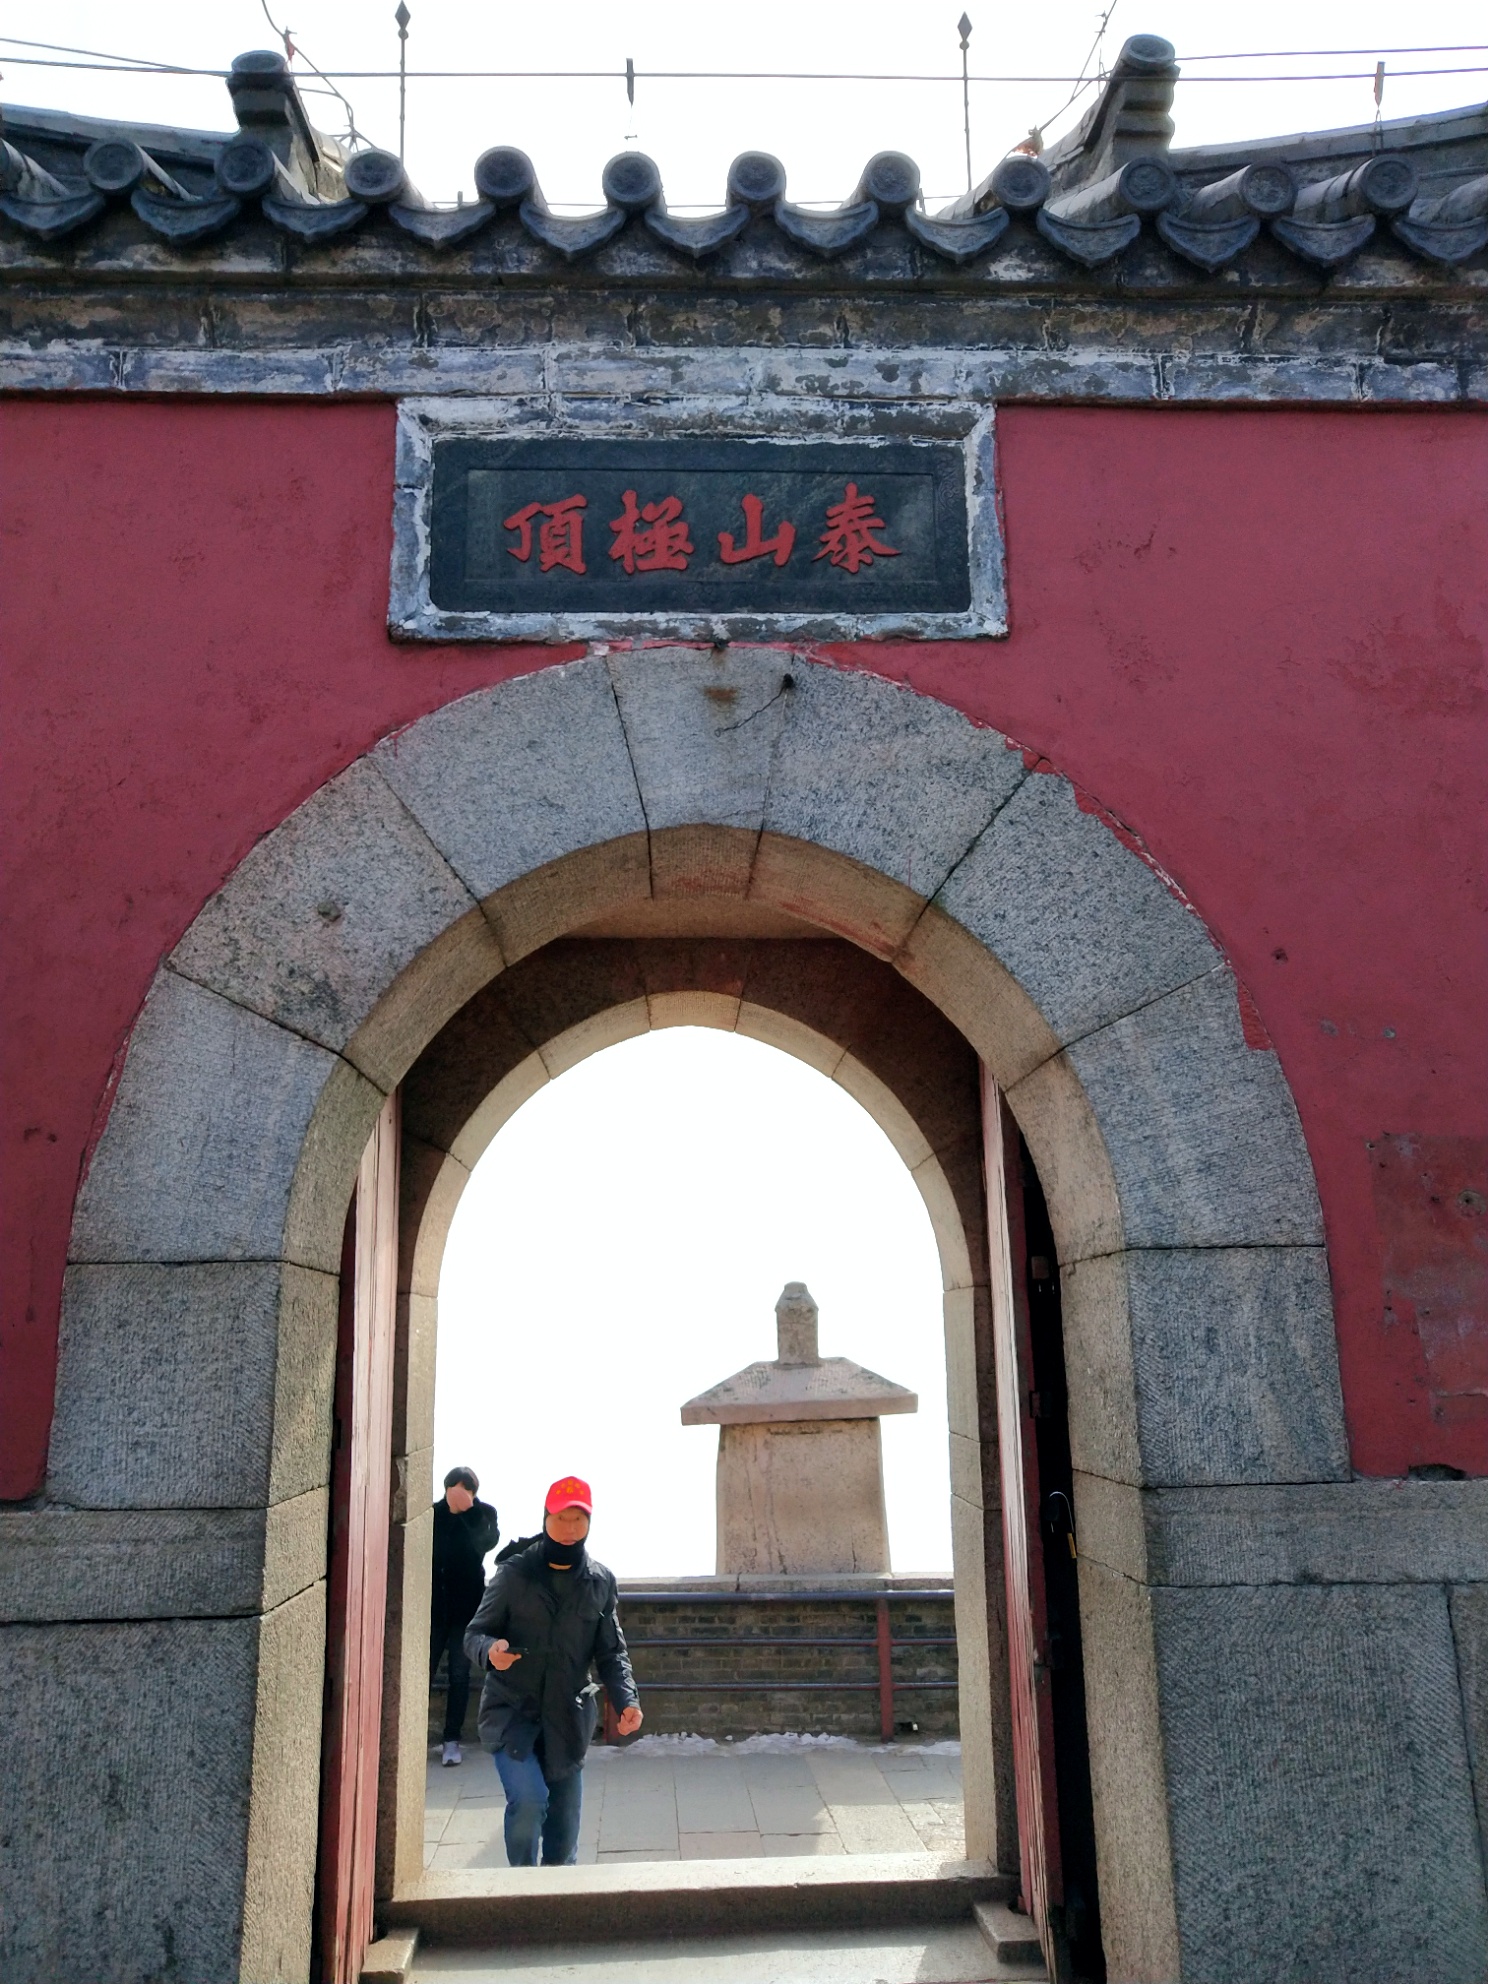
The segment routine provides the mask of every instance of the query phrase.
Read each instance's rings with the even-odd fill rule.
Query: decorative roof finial
[[[820,1362],[818,1346],[818,1308],[804,1282],[791,1282],[786,1284],[776,1306],[777,1328],[777,1361],[783,1365],[814,1365]]]

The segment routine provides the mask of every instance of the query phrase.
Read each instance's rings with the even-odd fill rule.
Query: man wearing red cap
[[[498,1564],[466,1632],[465,1649],[485,1675],[478,1721],[481,1740],[492,1752],[506,1794],[505,1843],[510,1865],[570,1865],[576,1861],[582,1801],[582,1767],[598,1717],[592,1665],[618,1714],[621,1735],[633,1733],[643,1720],[617,1609],[617,1586],[613,1573],[586,1553],[593,1501],[587,1482],[571,1475],[554,1483],[546,1497],[544,1530],[529,1546]]]

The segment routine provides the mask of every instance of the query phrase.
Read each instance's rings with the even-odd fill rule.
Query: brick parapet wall
[[[688,1733],[741,1738],[760,1733],[821,1733],[875,1740],[882,1734],[877,1635],[879,1594],[888,1599],[891,1638],[892,1718],[896,1733],[942,1738],[959,1734],[953,1588],[949,1580],[864,1579],[793,1592],[787,1584],[723,1591],[705,1581],[650,1581],[621,1591],[621,1613],[650,1734]],[[443,1687],[431,1696],[430,1741],[436,1741],[442,1724]],[[476,1679],[465,1727],[468,1739],[476,1739]]]

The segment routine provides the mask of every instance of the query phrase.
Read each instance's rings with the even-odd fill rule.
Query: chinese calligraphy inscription
[[[807,442],[736,438],[620,441],[570,438],[475,440],[454,436],[435,450],[431,523],[430,593],[435,607],[456,612],[542,614],[866,615],[963,612],[971,602],[964,458],[955,444],[933,441]]]

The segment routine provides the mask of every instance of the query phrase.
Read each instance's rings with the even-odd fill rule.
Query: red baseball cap
[[[566,1476],[553,1483],[546,1496],[545,1512],[550,1514],[577,1507],[592,1515],[592,1494],[588,1483],[576,1476]]]

